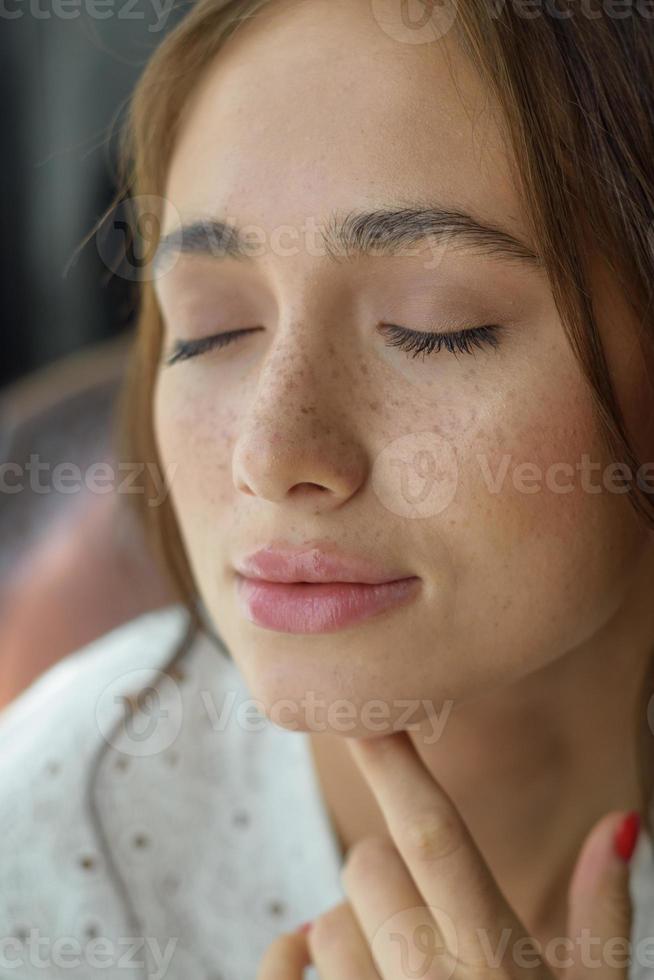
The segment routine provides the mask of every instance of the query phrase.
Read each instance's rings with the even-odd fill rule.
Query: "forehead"
[[[240,223],[269,228],[321,217],[335,209],[372,208],[380,201],[414,199],[459,207],[497,222],[524,239],[530,236],[518,197],[509,148],[502,133],[502,118],[486,85],[459,50],[453,31],[435,41],[413,44],[394,38],[378,23],[370,0],[275,0],[239,29],[218,54],[187,103],[168,174],[163,228],[164,234],[192,215],[220,215]]]

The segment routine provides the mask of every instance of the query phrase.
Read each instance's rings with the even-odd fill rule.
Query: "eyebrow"
[[[489,223],[461,210],[436,206],[416,206],[396,208],[380,208],[368,211],[351,211],[342,217],[333,212],[319,230],[327,254],[333,259],[374,254],[396,256],[406,249],[430,242],[446,246],[449,241],[466,248],[477,249],[496,258],[521,262],[533,268],[543,269],[543,258],[526,243],[496,224]],[[181,226],[161,238],[154,256],[154,267],[173,252],[208,255],[218,259],[229,258],[241,261],[253,261],[246,233],[232,224],[213,217],[206,217]]]

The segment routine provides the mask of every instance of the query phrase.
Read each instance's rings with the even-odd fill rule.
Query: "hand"
[[[383,811],[390,835],[364,838],[349,849],[342,871],[342,883],[348,899],[315,919],[308,933],[285,933],[266,949],[256,980],[302,980],[305,967],[313,961],[322,980],[477,980],[481,978],[547,980],[560,976],[570,980],[624,980],[628,979],[632,913],[629,889],[629,864],[614,850],[614,837],[626,814],[617,811],[607,814],[592,828],[580,852],[568,892],[568,937],[562,937],[547,957],[531,937],[504,896],[453,803],[422,762],[408,734],[402,732],[380,737],[348,740],[353,755]],[[626,829],[626,850],[632,843],[637,821]]]

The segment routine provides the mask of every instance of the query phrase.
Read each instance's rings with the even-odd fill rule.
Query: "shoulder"
[[[120,708],[121,696],[141,687],[165,662],[184,635],[189,621],[189,613],[182,604],[176,604],[140,616],[112,630],[54,664],[0,712],[0,773],[5,778],[11,770],[25,774],[25,769],[51,757],[73,752],[79,763],[81,755],[91,750],[94,742],[101,739],[103,727]],[[110,698],[102,698],[105,692],[111,692]]]

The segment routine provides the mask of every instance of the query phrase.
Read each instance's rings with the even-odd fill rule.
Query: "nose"
[[[278,503],[289,501],[310,507],[313,511],[335,509],[353,496],[365,481],[368,470],[367,454],[358,434],[360,425],[352,395],[352,373],[331,344],[314,343],[310,350],[297,339],[294,343],[286,342],[270,355],[259,374],[254,395],[241,422],[234,449],[232,466],[234,485],[243,493]]]

